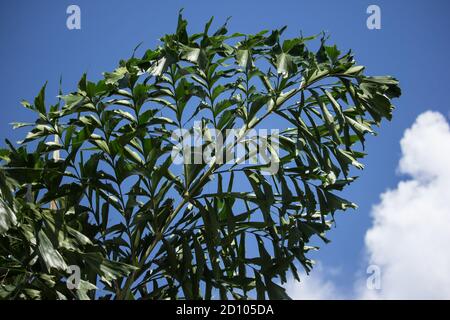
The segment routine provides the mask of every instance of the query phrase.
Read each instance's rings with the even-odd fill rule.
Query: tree
[[[307,245],[315,235],[327,242],[325,234],[332,224],[335,211],[356,208],[355,204],[340,197],[336,193],[355,180],[350,167],[361,169],[365,134],[374,134],[373,126],[392,116],[391,99],[401,96],[397,80],[389,76],[371,77],[363,74],[364,68],[356,64],[350,51],[343,54],[334,46],[327,45],[325,37],[300,37],[282,40],[283,29],[251,35],[228,34],[226,23],[213,33],[209,31],[213,19],[207,23],[203,32],[187,35],[187,22],[180,14],[176,32],[163,37],[161,46],[137,59],[136,52],[98,82],[90,82],[83,74],[76,92],[60,96],[56,104],[46,107],[45,85],[32,103],[23,101],[22,105],[36,113],[36,123],[16,123],[15,127],[31,126],[31,130],[17,148],[7,141],[8,148],[1,151],[0,184],[2,198],[0,202],[0,298],[93,299],[237,298],[288,299],[281,285],[290,273],[299,281],[298,266],[310,271],[312,264],[306,253],[316,248]],[[200,163],[184,161],[181,166],[174,163],[173,151],[180,143],[172,138],[174,130],[187,128],[187,133],[198,131],[207,136],[211,126],[225,136],[228,129],[237,128],[237,138],[221,145],[213,138],[203,140],[200,145],[178,150],[184,160],[212,147],[212,157]],[[244,141],[248,132],[268,124],[277,122],[284,130],[264,137],[266,149],[245,148],[245,156],[268,158],[280,169],[267,175],[268,163],[222,162],[222,156]],[[69,265],[79,266],[81,278],[76,289],[68,289]],[[310,51],[306,45],[312,41],[320,41],[318,52]],[[193,126],[194,119],[202,125]],[[270,145],[278,145],[277,152]]]

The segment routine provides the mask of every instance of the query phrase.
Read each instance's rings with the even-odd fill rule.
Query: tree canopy
[[[390,76],[367,76],[350,51],[343,53],[323,35],[283,39],[283,29],[254,34],[228,33],[226,24],[211,32],[212,18],[205,26],[204,31],[192,34],[187,33],[187,22],[180,13],[175,33],[161,37],[161,45],[137,57],[138,48],[112,72],[106,72],[100,81],[90,81],[83,74],[75,92],[60,95],[52,106],[45,101],[45,85],[33,102],[21,103],[36,114],[35,123],[16,123],[14,127],[30,127],[29,132],[18,147],[10,143],[0,151],[0,298],[9,299],[230,299],[289,299],[282,285],[291,276],[299,280],[299,268],[310,271],[313,266],[307,252],[317,249],[309,244],[313,235],[323,239],[332,224],[335,212],[357,206],[337,194],[355,179],[353,167],[361,170],[365,137],[384,119],[391,120],[393,108],[391,99],[401,96],[398,81]],[[278,165],[278,170],[267,175],[268,163],[221,163],[219,153],[230,150],[237,142],[225,143],[207,162],[175,164],[172,154],[177,142],[172,139],[174,130],[185,128],[189,134],[197,130],[208,136],[208,126],[224,134],[233,127],[242,141],[249,130],[272,127],[276,123],[281,129],[275,138],[269,133],[265,138],[269,143],[277,141],[278,151],[258,152]],[[212,138],[195,147],[180,150],[183,158],[190,157],[217,142]],[[76,289],[68,289],[69,266],[79,266],[81,279]],[[248,148],[246,158],[254,156]],[[318,50],[308,49],[311,42]]]

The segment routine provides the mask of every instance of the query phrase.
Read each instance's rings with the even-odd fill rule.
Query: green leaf
[[[41,89],[39,95],[35,98],[34,103],[34,105],[37,111],[42,114],[46,114],[45,99],[45,92],[47,83],[45,83],[43,87]]]
[[[277,72],[283,76],[283,77],[287,77],[291,75],[297,71],[297,68],[290,55],[286,53],[283,52],[277,56],[277,63],[276,61]]]
[[[126,67],[120,67],[110,73],[106,72],[104,74],[105,79],[105,83],[108,84],[117,85],[121,79],[122,80],[127,75],[128,71]]]
[[[6,233],[10,228],[15,226],[17,223],[17,219],[15,213],[3,199],[0,199],[0,235],[2,235]],[[0,195],[4,196],[2,195],[3,191]]]
[[[236,60],[238,65],[245,68],[246,69],[251,69],[253,65],[252,55],[250,50],[248,49],[244,49],[246,50],[237,50],[236,56]]]
[[[48,271],[49,271],[53,268],[60,270],[67,270],[67,265],[60,253],[56,250],[51,242],[42,229],[38,233],[38,246],[40,255],[44,262],[46,266]]]

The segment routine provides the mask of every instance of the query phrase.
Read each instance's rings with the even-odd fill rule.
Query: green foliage
[[[45,85],[33,103],[23,102],[24,106],[37,114],[36,123],[19,124],[15,127],[32,126],[18,149],[9,144],[9,149],[1,150],[0,183],[0,298],[49,299],[164,299],[257,298],[288,299],[281,285],[290,273],[297,279],[299,265],[308,272],[313,266],[306,253],[316,247],[307,246],[314,235],[324,240],[336,211],[357,207],[335,194],[356,179],[351,174],[351,166],[362,170],[364,135],[374,133],[373,126],[392,117],[391,99],[401,95],[397,80],[391,77],[371,77],[363,74],[364,68],[356,64],[350,51],[344,54],[321,38],[318,52],[311,52],[306,45],[316,37],[281,40],[284,29],[250,35],[228,34],[226,24],[213,32],[209,31],[212,20],[207,23],[203,32],[189,35],[186,30],[187,23],[180,14],[176,33],[164,36],[160,47],[146,51],[142,58],[132,57],[97,82],[88,81],[85,74],[80,80],[77,91],[60,97],[58,104],[47,107],[45,101]],[[171,156],[172,147],[171,134],[176,128],[192,128],[192,119],[199,120],[220,130],[239,128],[244,133],[276,118],[286,124],[280,135],[279,172],[273,176],[265,175],[266,164],[247,164],[227,165],[215,160],[208,164],[174,165]],[[82,281],[78,290],[66,288],[69,264],[81,268]],[[236,184],[237,179],[248,181],[248,188]],[[51,157],[56,150],[60,157]]]

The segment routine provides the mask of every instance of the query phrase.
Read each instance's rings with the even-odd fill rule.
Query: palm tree
[[[23,106],[37,113],[36,123],[16,123],[15,127],[32,126],[31,130],[17,149],[7,140],[8,148],[1,151],[0,184],[0,298],[89,299],[192,299],[233,298],[288,299],[282,285],[290,274],[299,281],[298,267],[310,271],[313,262],[307,257],[311,237],[318,236],[326,242],[325,233],[330,228],[336,211],[356,208],[355,204],[338,196],[338,192],[355,180],[351,168],[362,169],[364,138],[383,119],[391,119],[393,107],[390,99],[401,96],[397,80],[389,76],[371,77],[363,74],[364,67],[357,65],[351,52],[343,54],[334,46],[327,45],[325,37],[304,37],[282,40],[283,29],[251,35],[227,33],[227,23],[210,33],[212,18],[202,32],[188,35],[185,21],[180,12],[176,33],[163,36],[161,46],[137,58],[135,53],[97,83],[83,75],[76,91],[66,95],[60,94],[57,104],[45,106],[45,85],[33,103],[23,102]],[[71,277],[68,266],[79,266],[80,277],[74,290],[65,281]],[[182,139],[185,134],[203,136],[199,144],[186,146]],[[253,139],[248,132],[275,126],[280,129]],[[223,161],[239,145],[245,156],[232,161]],[[320,40],[318,52],[309,51],[307,43]],[[235,138],[219,143],[218,137],[226,137],[232,128]],[[209,159],[190,161],[209,149]],[[181,163],[175,162],[174,149],[182,159]]]

